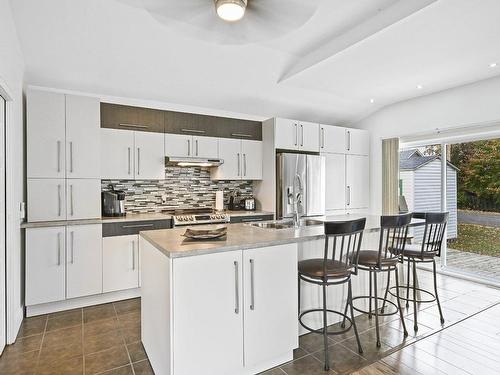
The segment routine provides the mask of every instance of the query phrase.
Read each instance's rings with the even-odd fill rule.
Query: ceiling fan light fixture
[[[229,22],[233,22],[238,21],[243,18],[247,5],[247,0],[215,0],[215,4],[217,13],[220,18],[224,20]]]

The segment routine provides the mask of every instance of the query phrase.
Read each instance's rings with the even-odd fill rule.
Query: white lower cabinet
[[[31,228],[26,230],[25,278],[25,300],[27,306],[63,300],[65,299],[65,226],[60,227],[40,228]]]
[[[102,240],[103,252],[103,293],[134,288],[139,286],[139,235],[127,235],[125,236],[104,237]]]
[[[244,363],[246,367],[254,368],[261,364],[284,355],[298,346],[298,335],[296,329],[290,329],[297,325],[297,290],[294,286],[297,282],[297,251],[291,251],[289,245],[243,251],[244,299]]]
[[[102,224],[96,224],[94,225],[82,225],[68,226],[66,229],[66,267],[67,271],[66,282],[67,287],[66,298],[74,298],[98,294],[102,293]]]
[[[26,274],[25,278],[26,302],[27,306],[59,301],[72,298],[102,293],[102,272],[101,261],[102,257],[101,244],[102,233],[100,224],[93,225],[65,226],[26,229]]]

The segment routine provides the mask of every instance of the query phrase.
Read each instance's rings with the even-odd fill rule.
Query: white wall
[[[371,134],[371,177],[371,213],[378,214],[382,212],[382,138],[400,137],[434,131],[437,128],[446,128],[483,125],[487,123],[500,121],[500,107],[499,103],[500,83],[500,76],[497,77],[452,89],[394,104],[384,108],[372,115],[352,125],[354,127],[369,130]]]
[[[14,341],[18,329],[23,317],[23,295],[22,238],[20,226],[19,206],[24,197],[23,180],[24,172],[23,149],[23,88],[24,62],[11,11],[9,0],[0,0],[0,84],[7,92],[12,100],[8,105],[6,141],[7,145],[7,249],[8,256],[7,263],[7,282],[8,291],[15,291],[8,295],[8,336],[7,340],[9,344]]]

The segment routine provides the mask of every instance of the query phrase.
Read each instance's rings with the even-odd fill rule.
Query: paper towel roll
[[[223,191],[217,191],[216,194],[215,209],[218,211],[223,211],[224,209],[224,202]]]

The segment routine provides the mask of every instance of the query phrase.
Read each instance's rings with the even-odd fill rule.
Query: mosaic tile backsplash
[[[126,192],[125,207],[127,212],[157,212],[182,208],[194,208],[198,207],[211,208],[215,206],[215,194],[219,189],[224,191],[225,204],[228,204],[230,192],[239,189],[241,196],[246,197],[253,195],[252,181],[212,181],[210,177],[210,171],[205,168],[192,167],[188,168],[174,167],[166,167],[166,180],[101,180],[101,190],[108,190],[109,183],[113,185],[116,190],[122,190]]]

